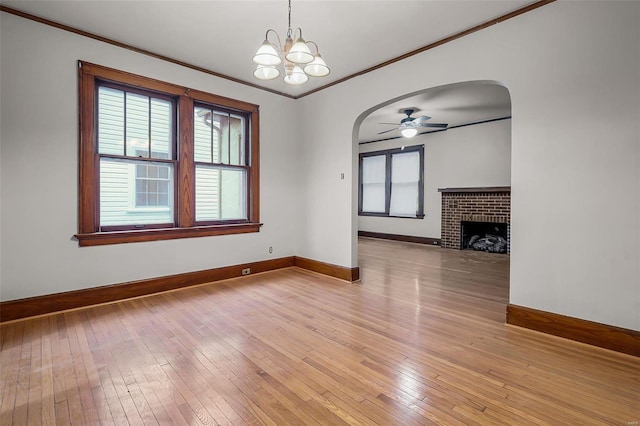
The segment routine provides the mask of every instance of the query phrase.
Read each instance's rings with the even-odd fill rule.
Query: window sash
[[[246,191],[247,169],[243,167],[220,166],[203,163],[196,163],[195,207],[196,223],[199,225],[223,221],[242,222],[247,220]]]
[[[194,104],[194,161],[204,163],[234,165],[248,165],[248,160],[246,156],[246,137],[248,130],[247,121],[244,116],[215,106],[200,104]]]
[[[97,83],[97,124],[98,150],[99,154],[116,155],[137,158],[142,157],[164,159],[175,159],[176,145],[175,135],[177,130],[175,124],[177,113],[177,109],[175,101],[172,97],[139,89],[135,89],[105,81]]]
[[[175,225],[175,203],[174,162],[158,162],[146,159],[136,159],[119,157],[101,156],[99,163],[99,186],[100,190],[99,199],[99,227],[100,231],[108,231],[159,228]],[[166,205],[162,206],[137,206],[138,188],[137,168],[142,166],[147,167],[162,167],[167,169],[167,178],[162,180],[167,182]]]

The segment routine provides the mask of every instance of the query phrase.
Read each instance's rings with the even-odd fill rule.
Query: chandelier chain
[[[289,0],[288,5],[288,25],[289,31],[291,28],[291,0]]]

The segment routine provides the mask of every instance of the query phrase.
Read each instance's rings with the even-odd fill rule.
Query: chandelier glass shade
[[[264,41],[253,57],[253,62],[258,65],[254,72],[254,77],[261,80],[270,80],[279,77],[281,73],[277,66],[284,64],[284,80],[286,84],[297,85],[304,84],[309,80],[309,76],[314,77],[323,77],[329,74],[330,70],[320,55],[317,44],[312,41],[306,41],[302,36],[302,30],[298,28],[292,32],[291,23],[291,0],[289,0],[289,25],[284,45],[282,45],[281,40],[277,32],[272,29],[267,30]],[[269,34],[275,34],[277,42],[269,40]],[[314,53],[310,47],[314,48]]]
[[[278,77],[280,73],[275,66],[267,66],[259,65],[254,72],[255,77],[261,80],[269,80],[274,79]]]

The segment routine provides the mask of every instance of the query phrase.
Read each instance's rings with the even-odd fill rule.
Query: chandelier
[[[253,62],[258,64],[253,76],[261,80],[270,80],[276,78],[281,74],[277,66],[284,63],[285,83],[293,85],[298,85],[306,83],[310,77],[323,77],[329,74],[330,70],[320,55],[317,44],[311,41],[305,41],[302,36],[302,30],[298,28],[292,32],[291,23],[291,0],[288,1],[288,30],[283,47],[280,37],[276,31],[270,28],[266,32],[265,39],[253,58]],[[270,32],[276,35],[277,44],[268,40]],[[311,52],[310,46],[314,47],[315,53]]]

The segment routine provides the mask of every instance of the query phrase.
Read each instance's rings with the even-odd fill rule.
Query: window
[[[83,62],[79,62],[80,90],[80,165],[79,188],[79,231],[76,236],[81,246],[111,244],[259,231],[258,106]]]
[[[359,215],[416,218],[423,218],[424,195],[423,191],[424,147],[420,145],[389,150],[364,153],[360,154],[359,163],[360,182],[359,199]]]
[[[247,168],[244,146],[244,117],[232,113],[214,109],[203,105],[197,105],[194,110],[195,135],[194,150],[196,190],[195,196],[196,204],[196,222],[201,223],[220,220],[245,220],[246,212],[244,189],[246,185]]]

